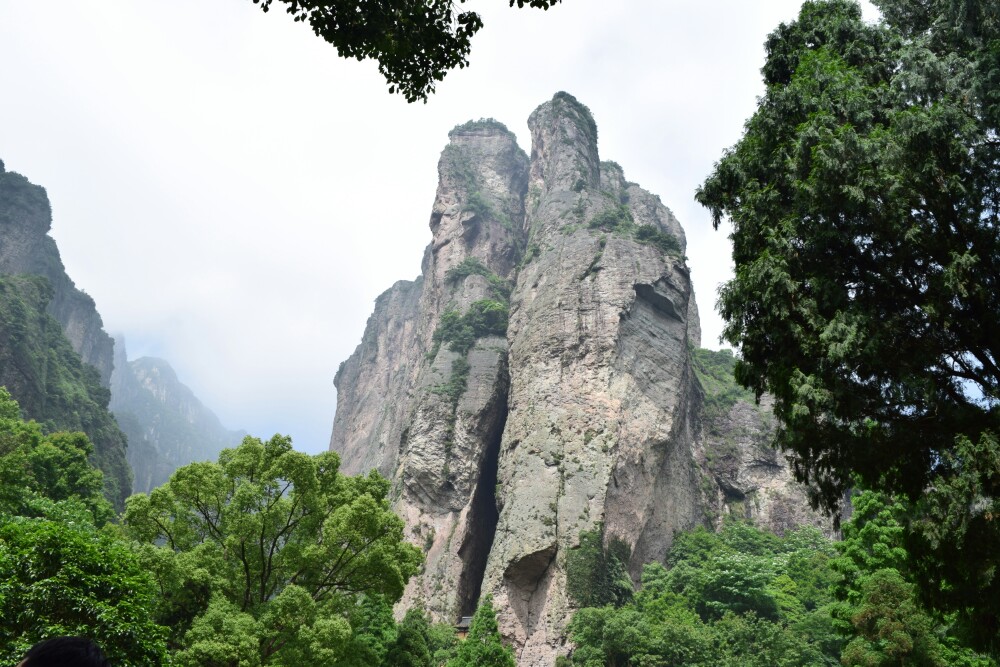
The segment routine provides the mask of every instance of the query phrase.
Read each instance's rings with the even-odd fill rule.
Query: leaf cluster
[[[399,92],[409,102],[427,99],[448,70],[467,67],[472,38],[484,25],[477,12],[457,10],[464,0],[455,3],[450,0],[392,0],[388,1],[326,0],[252,0],[267,12],[275,1],[283,3],[295,21],[307,22],[316,34],[335,47],[341,57],[360,60],[375,59],[381,73],[389,84],[389,93]],[[510,6],[547,9],[561,0],[510,0]]]
[[[727,323],[723,336],[741,351],[736,376],[749,390],[774,394],[782,446],[793,454],[800,477],[813,483],[816,501],[834,508],[857,474],[863,484],[918,496],[934,479],[942,453],[953,449],[958,434],[974,440],[1000,426],[1000,368],[996,332],[1000,330],[1000,144],[997,140],[1000,98],[989,83],[1000,79],[998,12],[990,3],[938,0],[922,3],[882,0],[883,21],[866,24],[856,3],[848,0],[806,1],[796,21],[780,26],[767,40],[766,91],[740,142],[725,154],[698,192],[697,199],[711,210],[717,226],[724,217],[732,221],[735,277],[720,290],[719,309]]]
[[[339,474],[339,459],[333,451],[311,456],[292,450],[289,438],[277,435],[266,442],[249,437],[236,449],[223,450],[218,463],[194,463],[177,470],[166,485],[129,499],[124,517],[126,533],[149,546],[143,553],[161,588],[175,595],[162,597],[158,617],[172,622],[171,642],[183,664],[197,664],[215,651],[251,651],[260,664],[339,664],[352,633],[351,613],[362,599],[383,599],[386,605],[399,598],[407,581],[418,569],[423,555],[403,539],[403,524],[387,505],[388,482],[373,472],[366,476],[348,477]]]

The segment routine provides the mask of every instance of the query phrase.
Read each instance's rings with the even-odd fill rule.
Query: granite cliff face
[[[481,594],[493,594],[502,632],[516,645],[519,665],[549,665],[566,650],[565,627],[574,606],[565,565],[584,531],[599,531],[605,542],[625,545],[634,577],[645,562],[663,558],[675,532],[735,512],[779,529],[816,518],[794,513],[799,496],[785,464],[764,446],[773,429],[757,406],[708,379],[712,374],[694,363],[700,336],[697,308],[686,262],[684,230],[658,197],[627,181],[619,165],[598,159],[596,125],[588,109],[563,92],[531,114],[532,152],[528,159],[504,126],[492,121],[470,122],[453,130],[439,164],[440,181],[430,220],[432,236],[418,280],[398,283],[379,298],[360,346],[337,373],[338,405],[331,442],[350,474],[375,468],[392,480],[396,507],[407,522],[410,538],[426,550],[426,570],[409,584],[403,605],[422,603],[441,621],[471,614]]]
[[[124,338],[115,339],[115,362],[112,376],[110,409],[128,438],[127,458],[134,475],[134,491],[147,493],[166,482],[177,468],[195,461],[216,460],[222,449],[237,446],[247,434],[243,431],[231,431],[224,428],[216,415],[201,402],[186,385],[180,382],[171,366],[165,360],[148,357],[128,361]]]
[[[0,275],[29,274],[46,277],[52,289],[52,296],[46,311],[58,321],[71,345],[84,361],[97,369],[103,385],[109,387],[113,364],[113,339],[103,330],[103,323],[92,298],[78,289],[66,273],[54,240],[48,234],[51,228],[51,208],[44,188],[33,184],[19,174],[5,171],[0,161]]]
[[[105,494],[120,510],[132,489],[132,476],[126,460],[126,438],[107,409],[110,397],[109,384],[113,361],[113,340],[103,331],[101,319],[91,298],[77,289],[65,272],[54,241],[49,235],[51,212],[45,191],[18,174],[7,172],[0,161],[0,383],[8,388],[26,416],[39,422],[45,431],[64,430],[85,432],[94,444],[93,462],[104,472]]]

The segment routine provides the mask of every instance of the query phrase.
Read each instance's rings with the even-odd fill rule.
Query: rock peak
[[[532,135],[531,176],[532,184],[544,185],[547,191],[580,191],[586,188],[599,188],[600,176],[597,142],[597,126],[589,109],[569,93],[559,92],[549,101],[536,108],[527,121]]]
[[[514,137],[513,133],[501,122],[491,117],[477,120],[470,120],[462,124],[455,126],[448,134],[450,139],[456,135],[490,136],[499,134]]]

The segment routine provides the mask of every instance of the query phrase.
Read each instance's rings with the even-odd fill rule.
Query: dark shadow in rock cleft
[[[459,578],[457,597],[458,617],[471,616],[477,607],[488,557],[494,540],[499,517],[496,498],[498,463],[501,440],[507,416],[506,402],[488,434],[487,445],[468,518],[469,529],[457,553],[464,564]]]

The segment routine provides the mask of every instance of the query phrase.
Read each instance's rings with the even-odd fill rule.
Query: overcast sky
[[[249,0],[0,0],[0,160],[47,189],[53,208],[53,233],[71,278],[95,299],[108,331],[126,336],[129,357],[162,356],[226,425],[266,437],[276,432],[291,434],[297,447],[314,453],[327,448],[335,407],[334,372],[359,342],[375,298],[397,280],[417,277],[436,185],[436,164],[450,128],[469,119],[494,116],[516,133],[523,149],[531,151],[526,119],[535,107],[565,89],[591,108],[598,124],[600,157],[621,163],[627,178],[660,195],[684,226],[707,347],[717,347],[721,324],[714,312],[715,290],[730,272],[728,233],[712,231],[709,217],[692,196],[724,149],[736,142],[762,88],[759,74],[767,32],[796,16],[800,0],[568,0],[550,11],[508,9],[506,0],[472,0],[465,5],[482,13],[486,26],[474,40],[470,68],[450,73],[426,105],[389,95],[374,62],[345,61],[303,24],[294,24],[278,7],[266,15]]]

